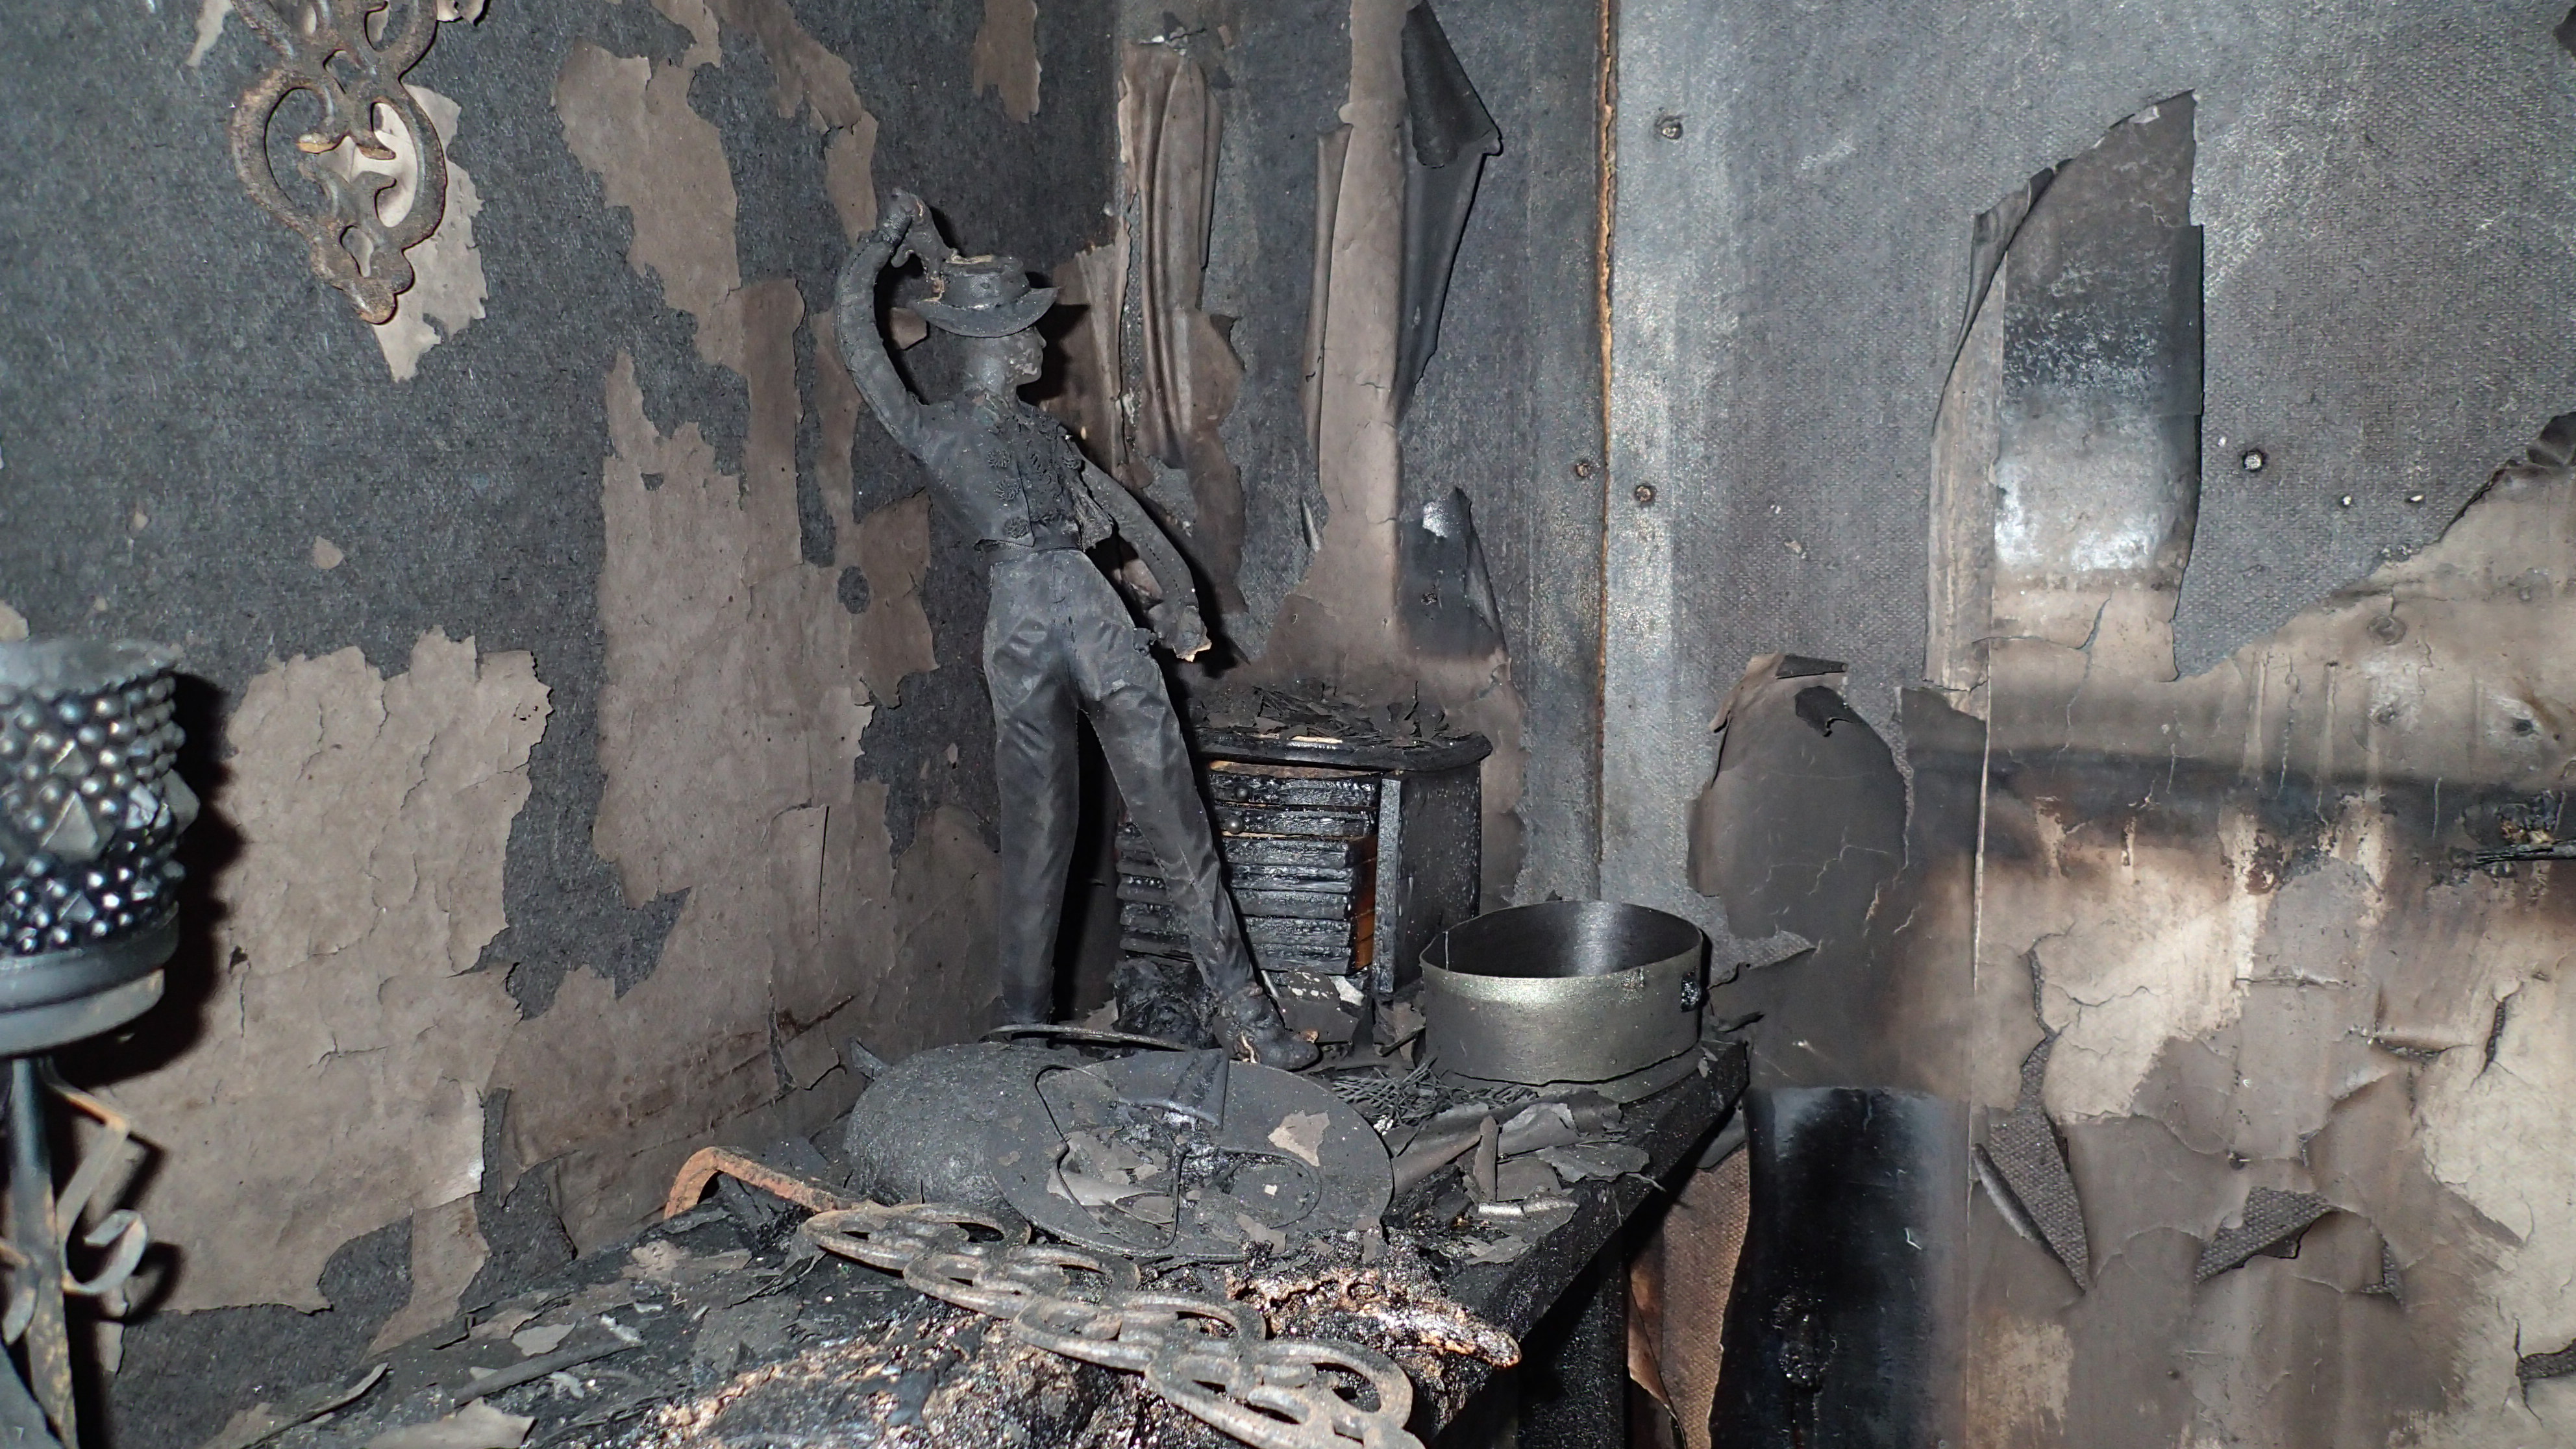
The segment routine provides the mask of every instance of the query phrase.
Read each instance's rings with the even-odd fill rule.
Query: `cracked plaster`
[[[2306,612],[2203,675],[2173,681],[2125,643],[2110,664],[2079,649],[2019,639],[1998,645],[1985,686],[1993,761],[1976,907],[1975,991],[2030,1000],[2058,1040],[2045,1097],[2067,1138],[2102,1274],[2081,1307],[2008,1316],[2015,1332],[2058,1321],[2075,1336],[2064,1442],[2113,1442],[2129,1371],[2101,1354],[2111,1338],[2172,1353],[2179,1395],[2156,1397],[2152,1418],[2195,1442],[2504,1446],[2570,1430],[2575,1406],[2518,1391],[2516,1353],[2576,1336],[2567,1290],[2576,1272],[2576,1034],[2558,997],[2574,908],[2550,865],[2516,867],[2501,878],[2453,866],[2470,806],[2552,792],[2565,778],[2576,667],[2564,650],[2576,564],[2576,479],[2563,469],[2516,463],[2433,546]],[[2188,1265],[2128,1257],[2155,1233],[2206,1240],[2236,1218],[2252,1186],[2325,1194],[2340,1209],[2304,1235],[2296,1260],[2259,1257],[2180,1297],[2142,1281]],[[2033,1376],[2004,1364],[1980,1396],[2011,1398]],[[1997,1098],[1999,1078],[1961,1066],[1982,1097]],[[2383,1241],[2397,1293],[2381,1289]]]

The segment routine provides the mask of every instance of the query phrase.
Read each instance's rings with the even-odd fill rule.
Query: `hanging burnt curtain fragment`
[[[1486,158],[1502,151],[1501,135],[1450,46],[1431,6],[1424,2],[1407,13],[1402,35],[1402,60],[1411,146],[1407,165],[1402,286],[1402,316],[1396,382],[1396,414],[1400,420],[1435,349],[1454,264]]]
[[[1409,511],[1402,528],[1401,569],[1405,619],[1409,637],[1416,647],[1432,653],[1464,657],[1484,654],[1504,646],[1486,559],[1476,532],[1470,500],[1463,490],[1453,488],[1447,495]]]

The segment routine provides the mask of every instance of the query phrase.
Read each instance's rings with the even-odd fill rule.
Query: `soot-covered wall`
[[[302,242],[250,202],[225,147],[230,108],[276,58],[222,0],[19,10],[0,21],[6,324],[0,324],[0,625],[170,642],[192,676],[193,781],[211,806],[192,843],[191,942],[155,1015],[79,1061],[159,1150],[137,1202],[166,1244],[149,1315],[106,1348],[120,1445],[196,1444],[269,1384],[331,1371],[377,1340],[433,1325],[488,1284],[636,1224],[691,1146],[811,1129],[852,1091],[837,1045],[853,1035],[890,1055],[973,1031],[989,990],[978,967],[992,828],[986,716],[974,653],[981,583],[920,502],[874,510],[868,485],[912,467],[863,416],[828,335],[833,270],[887,187],[922,193],[966,251],[1008,250],[1047,270],[1103,237],[1115,171],[1110,7],[733,0],[505,0],[445,25],[407,82],[448,143],[449,208],[393,323],[373,329],[307,269]],[[943,372],[935,342],[910,354],[927,383]]]
[[[1602,12],[1595,0],[1449,0],[1416,8],[1403,0],[1128,0],[1121,28],[1132,77],[1167,76],[1175,63],[1198,70],[1214,120],[1201,309],[1221,321],[1230,390],[1213,426],[1238,521],[1218,569],[1239,679],[1327,681],[1363,703],[1429,703],[1496,744],[1485,770],[1485,903],[1592,895],[1597,847],[1601,466],[1600,231]],[[1426,12],[1497,134],[1464,222],[1434,351],[1405,405],[1396,402],[1409,196],[1423,194],[1408,85],[1427,82],[1417,8]],[[1207,470],[1160,468],[1139,457],[1124,476],[1206,537]],[[1487,597],[1467,602],[1425,580],[1464,573]],[[1442,512],[1454,492],[1468,500],[1465,514]]]

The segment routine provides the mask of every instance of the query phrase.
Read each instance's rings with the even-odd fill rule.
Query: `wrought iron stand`
[[[120,1113],[57,1077],[46,1054],[61,1046],[123,1026],[159,1001],[163,966],[177,945],[175,846],[198,804],[171,767],[182,736],[173,722],[171,660],[151,646],[73,640],[0,643],[0,1057],[7,1060],[7,1231],[0,1252],[9,1285],[0,1338],[17,1347],[16,1373],[0,1373],[0,1446],[79,1445],[67,1298],[91,1297],[113,1314],[149,1240],[132,1211],[109,1211],[84,1232],[80,1221],[125,1155],[131,1126]],[[47,1099],[56,1097],[96,1123],[101,1134],[57,1196]],[[71,1269],[73,1235],[106,1261],[86,1278]]]

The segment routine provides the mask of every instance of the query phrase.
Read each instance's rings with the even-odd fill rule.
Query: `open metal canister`
[[[1429,1056],[1445,1071],[1484,1079],[1530,1083],[1607,1081],[1653,1066],[1691,1049],[1699,1041],[1708,942],[1701,930],[1681,918],[1642,906],[1602,901],[1554,901],[1489,912],[1441,934],[1423,955],[1424,1009]]]

